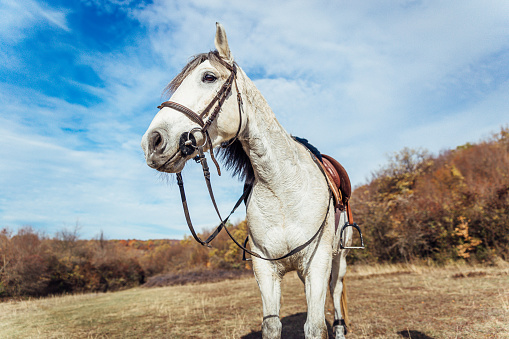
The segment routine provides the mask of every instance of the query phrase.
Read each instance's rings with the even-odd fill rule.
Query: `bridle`
[[[242,126],[242,99],[237,82],[237,67],[235,62],[231,65],[221,59],[217,59],[221,64],[231,72],[229,76],[215,96],[203,111],[199,114],[181,104],[171,101],[166,101],[157,107],[160,109],[167,107],[176,110],[186,115],[191,120],[199,125],[199,128],[195,127],[188,132],[185,132],[181,135],[179,145],[181,152],[184,156],[190,155],[201,148],[207,143],[210,151],[211,157],[218,171],[218,174],[221,175],[220,168],[213,154],[212,142],[208,130],[211,125],[218,115],[224,102],[231,92],[233,83],[235,83],[239,115],[239,125],[235,136],[229,141],[223,142],[221,145],[222,148],[226,148],[232,144],[238,137]],[[202,146],[197,146],[193,131],[198,131],[204,136],[204,140]],[[204,119],[215,105],[215,108],[206,121]]]
[[[243,245],[239,243],[225,226],[229,218],[249,195],[252,191],[246,188],[243,193],[226,219],[222,218],[215,200],[210,180],[210,172],[203,148],[207,143],[211,157],[218,171],[221,176],[220,168],[214,156],[213,151],[212,142],[208,132],[209,128],[220,112],[223,104],[232,91],[232,87],[234,83],[236,88],[239,117],[239,125],[235,136],[231,139],[222,143],[221,147],[226,148],[233,144],[238,138],[242,125],[242,120],[243,104],[237,81],[237,67],[235,61],[231,65],[221,59],[217,60],[231,72],[229,76],[221,88],[216,95],[203,111],[199,114],[181,104],[171,101],[166,101],[157,107],[160,109],[166,107],[174,109],[185,115],[191,120],[200,126],[192,128],[189,132],[185,132],[180,136],[179,143],[179,149],[183,156],[188,156],[192,154],[197,150],[199,154],[193,159],[197,162],[201,163],[206,183],[212,203],[221,222],[215,230],[206,240],[202,240],[197,234],[193,227],[189,211],[181,172],[176,173],[183,208],[187,224],[195,240],[199,243],[204,246],[210,247],[209,243],[218,235],[223,228],[235,244],[243,250],[243,260],[248,260],[245,256],[246,253],[258,258],[269,261],[275,261],[284,259],[299,252],[312,243],[317,236],[321,233],[326,223],[329,213],[332,194],[329,187],[329,195],[327,211],[321,225],[317,231],[309,240],[282,256],[277,258],[266,258],[246,248],[248,240],[247,237]],[[195,132],[201,133],[204,138],[202,144],[198,145],[194,136]],[[320,161],[310,152],[311,156],[315,162]],[[321,166],[317,163],[324,176],[326,175]],[[208,118],[204,121],[213,107],[213,111]]]

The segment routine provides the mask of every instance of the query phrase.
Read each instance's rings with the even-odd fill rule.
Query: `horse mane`
[[[252,185],[254,181],[254,171],[250,160],[238,139],[228,147],[224,148],[220,148],[218,153],[226,168],[233,171],[232,176],[237,176],[241,181],[244,180],[246,185]],[[177,90],[187,76],[202,63],[207,60],[208,60],[215,66],[221,65],[220,57],[218,51],[209,51],[211,52],[198,54],[191,58],[191,59],[178,75],[168,84],[164,90],[164,93],[170,96]]]
[[[165,94],[169,97],[175,92],[182,83],[187,76],[197,67],[202,63],[208,59],[214,66],[221,65],[219,53],[216,51],[211,51],[207,53],[202,53],[194,56],[191,59],[178,75],[164,88],[163,94]]]
[[[255,177],[253,168],[250,160],[248,156],[242,146],[241,142],[237,139],[229,146],[225,148],[220,148],[218,153],[221,159],[225,166],[229,170],[233,170],[232,176],[237,176],[241,181],[244,180],[246,185],[252,185],[254,181]]]

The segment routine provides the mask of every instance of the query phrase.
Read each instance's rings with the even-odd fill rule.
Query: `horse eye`
[[[210,73],[205,73],[203,76],[202,81],[204,82],[211,83],[216,81],[217,79],[217,78],[214,74]]]

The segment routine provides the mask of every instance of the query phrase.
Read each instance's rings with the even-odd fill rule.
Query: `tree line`
[[[210,249],[197,244],[192,237],[187,237],[182,240],[170,240],[166,239],[142,241],[138,240],[105,240],[101,234],[97,239],[87,240],[79,239],[77,229],[60,231],[53,237],[49,237],[29,227],[22,227],[15,233],[6,228],[0,230],[0,299],[28,296],[44,296],[53,294],[87,292],[103,292],[124,289],[144,284],[148,278],[163,274],[185,273],[218,269],[225,270],[243,270],[247,266],[240,260],[241,252],[228,241],[226,233],[220,234],[214,241],[214,247]],[[229,225],[230,231],[240,238],[245,237],[247,230],[245,220],[236,225]]]

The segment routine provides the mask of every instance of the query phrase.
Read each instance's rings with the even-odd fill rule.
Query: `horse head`
[[[182,171],[187,161],[197,155],[197,148],[203,146],[204,151],[226,144],[239,135],[243,126],[240,93],[237,83],[238,70],[229,48],[225,31],[222,25],[217,22],[216,27],[215,46],[217,51],[197,55],[167,87],[171,95],[170,100],[160,105],[160,110],[154,118],[142,139],[141,145],[144,151],[147,164],[151,167],[163,172],[176,173]],[[232,94],[237,92],[237,98]]]

